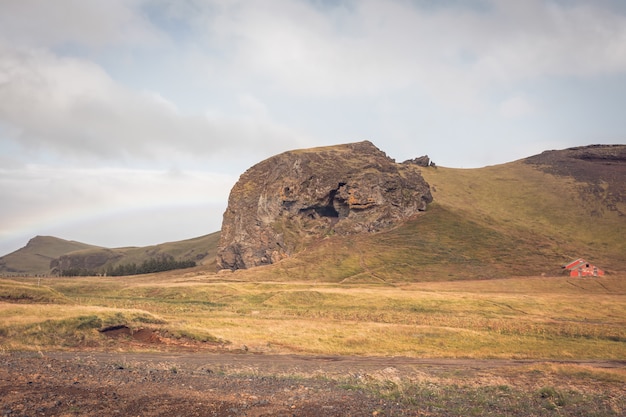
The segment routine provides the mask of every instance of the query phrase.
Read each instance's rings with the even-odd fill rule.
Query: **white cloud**
[[[513,118],[511,119],[519,118],[523,117],[532,113],[534,109],[532,105],[527,98],[518,95],[509,98],[503,101],[499,106],[500,114],[507,118]]]
[[[239,103],[244,112],[254,119],[264,120],[268,119],[269,113],[267,106],[258,98],[251,94],[242,94],[239,98]]]
[[[479,52],[475,68],[478,73],[483,73],[493,81],[510,82],[542,76],[593,76],[626,70],[626,16],[607,9],[598,2],[577,2],[559,3],[535,0],[520,2],[496,2],[497,7],[495,15],[481,22],[483,27],[478,38],[470,36],[473,41],[473,49]]]
[[[246,91],[262,86],[295,97],[339,98],[387,95],[410,90],[416,96],[435,100],[448,106],[470,112],[485,111],[492,91],[520,82],[532,82],[546,77],[563,76],[593,77],[626,70],[626,16],[614,12],[602,3],[574,2],[550,2],[539,0],[485,2],[486,7],[472,8],[461,2],[430,9],[415,7],[411,2],[367,0],[352,2],[340,2],[328,7],[317,7],[306,1],[275,0],[262,2],[203,2],[189,22],[198,35],[198,49],[205,52],[194,57],[202,68],[225,83],[244,83]],[[219,51],[220,61],[215,60],[214,51]]]
[[[138,11],[144,0],[109,0],[105,2],[76,0],[3,0],[0,6],[0,33],[14,44],[27,45],[36,45],[42,47],[77,46],[103,47],[112,44],[156,45],[166,40],[162,32],[156,28]]]
[[[291,143],[306,140],[305,136],[267,118],[256,119],[251,123],[236,116],[229,116],[219,119],[209,119],[204,116],[179,112],[176,105],[155,92],[135,91],[117,83],[101,67],[83,59],[59,57],[47,51],[12,47],[0,43],[0,122],[6,126],[4,135],[31,149],[42,149],[62,154],[64,158],[76,161],[85,157],[91,160],[105,159],[162,158],[178,155],[210,156],[228,149],[241,151],[264,149],[269,152],[283,149]],[[260,101],[248,96],[243,103],[249,110],[253,105],[255,113],[265,112]]]

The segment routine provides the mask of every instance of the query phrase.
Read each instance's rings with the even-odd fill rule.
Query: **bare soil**
[[[501,399],[483,401],[472,407],[485,407],[478,415],[543,415],[516,408],[515,393],[529,392],[530,401],[545,415],[559,415],[550,410],[550,395],[536,394],[541,386],[559,387],[567,385],[567,389],[584,391],[592,403],[591,407],[602,407],[602,415],[622,415],[624,391],[620,384],[602,383],[595,387],[587,381],[560,380],[553,375],[530,369],[538,362],[506,360],[435,359],[281,355],[242,353],[192,352],[114,353],[84,352],[25,352],[0,354],[0,416],[324,416],[445,416],[466,415],[463,401],[476,402],[473,392],[489,387],[501,387],[496,390],[486,390]],[[624,369],[625,362],[575,362],[586,369]],[[416,392],[414,398],[409,391],[400,396],[404,380],[428,390]],[[458,385],[459,396],[442,395],[442,389]]]
[[[0,353],[0,417],[31,416],[398,416],[434,416],[503,415],[515,417],[564,415],[579,416],[623,416],[626,411],[626,391],[623,384],[626,373],[626,361],[570,361],[435,359],[396,357],[309,356],[293,354],[272,354],[252,353],[244,346],[238,348],[168,337],[149,329],[131,329],[126,326],[114,326],[99,330],[111,339],[110,351],[90,350]],[[561,375],[557,367],[574,368]]]

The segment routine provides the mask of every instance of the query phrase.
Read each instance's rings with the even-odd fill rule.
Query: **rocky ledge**
[[[429,186],[421,176],[418,164],[398,164],[370,142],[366,141],[358,143],[291,151],[272,157],[248,169],[231,190],[227,209],[224,215],[217,258],[218,269],[242,269],[275,263],[303,249],[313,240],[334,234],[347,235],[379,231],[390,228],[424,210],[432,200]]]

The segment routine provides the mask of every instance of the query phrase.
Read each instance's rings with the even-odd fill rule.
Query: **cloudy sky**
[[[19,249],[34,235],[49,235],[109,247],[140,246],[195,237],[219,230],[229,191],[241,173],[260,160],[289,149],[370,140],[398,162],[427,153],[438,165],[468,168],[508,162],[547,150],[594,143],[626,143],[626,2],[619,0],[54,0],[1,0],[0,5],[0,255]]]

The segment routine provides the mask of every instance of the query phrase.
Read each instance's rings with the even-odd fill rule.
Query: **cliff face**
[[[286,152],[263,161],[246,171],[232,189],[224,216],[217,258],[218,269],[239,269],[274,263],[304,248],[310,240],[336,233],[344,235],[378,231],[389,228],[425,209],[432,200],[429,185],[423,180],[415,164],[398,164],[368,141],[351,144]]]

